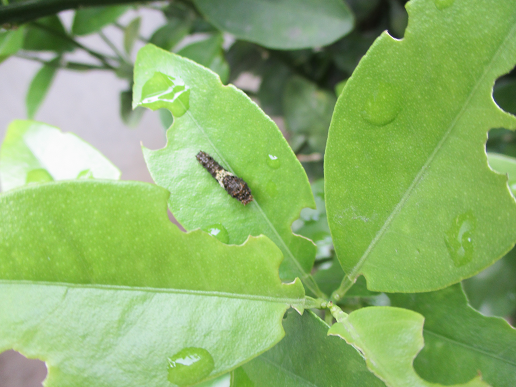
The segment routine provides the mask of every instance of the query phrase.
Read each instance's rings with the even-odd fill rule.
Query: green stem
[[[331,297],[331,301],[337,302],[341,300],[345,295],[349,289],[353,286],[356,281],[356,278],[351,278],[346,275],[343,279],[338,289],[334,291]]]
[[[75,40],[69,36],[61,33],[46,26],[37,22],[34,22],[33,25],[40,29],[59,37],[69,42],[75,46],[85,51],[89,54],[97,59],[106,67],[112,70],[116,69],[107,61],[106,56],[91,49],[83,45]]]
[[[348,316],[349,315],[344,312],[336,305],[330,302],[329,307],[329,309],[332,315],[338,323],[340,323],[347,319]]]
[[[123,62],[127,64],[131,65],[128,60],[123,53],[118,50],[118,49],[101,30],[98,33],[101,38],[113,51],[118,58],[120,62]]]
[[[314,299],[314,298],[307,296],[305,296],[305,309],[321,309],[327,306],[327,302],[325,299],[321,298]]]
[[[141,3],[154,1],[156,0],[44,0],[31,0],[5,5],[6,0],[1,0],[4,4],[0,9],[0,25],[8,23],[13,24],[20,24],[43,17],[56,14],[64,10],[100,6],[105,6],[121,4]]]

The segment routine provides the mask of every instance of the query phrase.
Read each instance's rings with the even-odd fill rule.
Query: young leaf
[[[23,185],[30,182],[41,182],[57,180],[77,179],[82,172],[89,170],[94,178],[111,179],[119,179],[120,171],[106,158],[97,150],[72,133],[63,133],[57,128],[40,122],[25,120],[15,120],[9,126],[0,150],[0,176],[3,192]]]
[[[486,131],[493,127],[516,128],[516,119],[498,108],[490,96],[495,79],[512,68],[516,62],[516,9],[512,1],[505,0],[489,3],[478,0],[466,2],[414,0],[406,4],[410,17],[404,39],[398,42],[385,33],[377,40],[349,80],[336,106],[330,129],[325,159],[326,202],[329,222],[337,255],[348,277],[336,295],[342,295],[360,274],[364,274],[371,290],[398,292],[419,292],[439,289],[473,275],[503,256],[514,245],[516,229],[516,205],[506,185],[506,177],[492,172],[487,163],[485,152]]]
[[[61,59],[62,58],[58,57],[49,62],[49,64],[45,64],[36,74],[31,83],[26,97],[27,115],[30,119],[33,119],[40,105],[43,101],[51,85]]]
[[[27,31],[23,45],[23,49],[34,51],[53,51],[59,53],[66,51],[71,51],[77,47],[66,38],[67,34],[65,29],[58,15],[53,15],[41,18],[32,23],[27,23]]]
[[[87,35],[98,31],[107,25],[112,23],[115,21],[131,7],[128,6],[106,6],[102,7],[95,7],[80,9],[76,11],[72,27],[72,34],[77,35]]]
[[[438,384],[433,384],[424,380],[417,374],[412,365],[414,358],[424,345],[422,331],[424,318],[420,314],[405,309],[389,307],[368,307],[355,311],[348,315],[341,312],[336,316],[337,322],[329,329],[328,334],[339,336],[359,351],[365,359],[368,367],[376,376],[383,380],[388,387],[444,387]],[[489,387],[478,376],[467,383],[453,386],[458,387]]]
[[[275,124],[242,92],[231,85],[223,86],[217,75],[193,62],[162,50],[152,45],[146,45],[138,54],[135,66],[135,82],[133,92],[133,106],[142,105],[153,109],[168,108],[174,115],[174,123],[167,133],[168,144],[164,149],[153,151],[144,148],[144,156],[154,181],[171,192],[169,207],[176,218],[187,230],[217,226],[227,230],[229,243],[236,244],[244,242],[249,235],[266,235],[278,245],[286,257],[279,272],[282,278],[290,281],[298,276],[313,293],[318,293],[315,283],[309,274],[314,261],[315,247],[311,241],[292,233],[291,225],[303,207],[314,207],[314,199],[305,173]],[[254,200],[246,206],[230,196],[197,161],[196,156],[200,150],[208,153],[226,169],[244,180],[250,187]]]
[[[24,41],[25,30],[24,26],[15,30],[0,32],[0,63],[21,49]]]
[[[369,372],[360,356],[353,348],[337,338],[326,336],[329,326],[309,310],[301,316],[297,313],[288,312],[283,324],[286,334],[285,338],[277,345],[257,358],[243,365],[240,371],[236,370],[237,379],[241,380],[243,375],[237,373],[244,373],[253,387],[267,387],[271,386],[294,387],[329,387],[333,386],[376,387],[386,387],[384,383]],[[232,383],[232,387],[246,387],[245,383]]]
[[[173,384],[186,386],[223,374],[267,350],[279,341],[284,334],[281,324],[282,317],[290,304],[302,311],[305,304],[302,283],[283,284],[277,275],[282,253],[267,237],[252,237],[242,246],[227,246],[200,230],[185,234],[167,219],[166,204],[169,193],[162,188],[143,183],[82,180],[47,184],[15,190],[0,196],[0,295],[0,352],[13,347],[27,356],[46,360],[49,370],[46,386],[163,386]],[[190,359],[190,366],[184,364],[184,359]]]
[[[192,60],[200,64],[201,65],[210,69],[219,75],[223,84],[227,83],[229,76],[229,66],[224,57],[222,48],[223,40],[223,36],[220,34],[216,34],[206,39],[189,44],[177,52],[177,54]]]
[[[455,383],[463,383],[480,373],[485,381],[493,386],[502,387],[512,387],[516,385],[516,331],[503,319],[483,316],[469,306],[460,284],[435,292],[414,294],[390,294],[389,296],[393,305],[410,309],[423,315],[425,319],[423,334],[426,345],[414,362],[415,369],[423,377],[433,382],[446,384]]]
[[[322,2],[315,0],[277,0],[272,2],[265,0],[247,0],[243,1],[221,0],[215,2],[208,0],[194,0],[195,4],[211,23],[221,30],[226,31],[234,35],[239,39],[254,42],[266,47],[278,49],[295,49],[315,47],[327,45],[348,33],[353,27],[354,22],[352,13],[343,1],[337,0],[329,0]]]
[[[124,34],[124,48],[127,54],[130,55],[133,48],[135,42],[138,37],[140,28],[141,21],[141,17],[136,17],[129,23],[125,29]]]

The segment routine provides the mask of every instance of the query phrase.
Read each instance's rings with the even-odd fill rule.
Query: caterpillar
[[[245,206],[253,200],[253,197],[250,189],[245,181],[226,170],[209,155],[200,150],[196,157],[200,164],[217,180],[221,187],[225,189],[230,196],[240,201]]]

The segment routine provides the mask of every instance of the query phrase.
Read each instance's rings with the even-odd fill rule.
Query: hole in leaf
[[[495,84],[493,90],[493,98],[498,106],[506,112],[516,115],[516,69],[513,69],[510,73],[498,79]],[[486,151],[505,154],[511,156],[516,157],[516,133],[513,132],[504,128],[495,128],[490,130],[486,147]]]
[[[41,387],[43,380],[46,378],[47,372],[46,364],[42,361],[37,359],[29,359],[14,350],[8,350],[0,354],[0,385],[3,387]]]

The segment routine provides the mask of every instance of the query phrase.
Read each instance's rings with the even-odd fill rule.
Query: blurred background
[[[323,158],[329,124],[337,98],[357,64],[377,37],[386,30],[395,38],[402,39],[408,19],[404,0],[331,0],[324,6],[314,0],[302,0],[302,7],[295,7],[296,0],[278,0],[289,5],[287,13],[264,1],[244,2],[193,0],[143,3],[63,11],[57,14],[29,20],[21,12],[18,19],[1,18],[10,1],[3,0],[0,11],[0,86],[0,130],[2,139],[10,123],[16,119],[34,119],[76,134],[96,148],[122,171],[122,179],[152,182],[141,152],[141,143],[152,150],[165,146],[165,131],[173,121],[169,111],[130,110],[133,63],[138,49],[148,42],[191,59],[216,72],[225,84],[232,83],[243,90],[275,120],[305,168],[312,184],[317,204],[317,210],[305,209],[292,227],[294,231],[314,240],[318,248],[316,264],[319,276],[325,276],[329,288],[338,286],[343,274],[338,265],[334,265],[334,254],[324,207],[323,176]],[[464,284],[472,305],[486,315],[499,315],[513,321],[516,308],[516,260],[512,251],[508,256]],[[27,359],[12,350],[0,354],[0,387],[39,387],[47,372],[43,362]],[[493,97],[506,110],[516,114],[516,84],[514,72],[497,81]],[[490,131],[489,150],[516,157],[516,140],[513,133],[502,128]],[[382,304],[382,296],[373,295],[361,303]],[[314,20],[323,20],[320,26]]]

